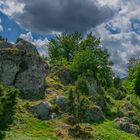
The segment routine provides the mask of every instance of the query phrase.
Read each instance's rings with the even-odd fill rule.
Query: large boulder
[[[29,54],[34,55],[39,55],[39,54],[35,46],[28,42],[22,39],[19,39],[21,40],[16,43],[16,47],[20,50],[21,50],[28,55],[31,55]]]
[[[86,118],[86,121],[89,122],[99,122],[104,120],[104,118],[105,118],[103,113],[100,107],[95,105],[90,107],[89,107],[85,114]]]
[[[57,104],[58,105],[60,109],[65,110],[66,110],[67,106],[67,98],[64,96],[57,96],[55,100],[55,104]]]
[[[44,95],[45,85],[45,78],[47,69],[47,65],[40,57],[38,52],[37,51],[35,46],[34,46],[30,43],[23,40],[20,40],[18,43],[13,45],[11,44],[9,47],[5,46],[5,49],[2,44],[6,43],[0,43],[0,81],[7,85],[11,85],[16,87],[20,89],[24,98],[29,99],[42,97]]]
[[[140,129],[138,125],[133,124],[131,120],[129,120],[131,119],[127,117],[123,117],[121,118],[116,118],[115,120],[117,124],[117,128],[127,132],[130,133],[140,136]]]
[[[72,73],[69,69],[63,68],[59,69],[56,73],[56,74],[59,78],[62,84],[67,85],[72,81]]]
[[[47,120],[51,118],[51,114],[52,106],[49,102],[42,102],[34,106],[30,107],[31,112],[35,115],[34,116],[42,120]]]

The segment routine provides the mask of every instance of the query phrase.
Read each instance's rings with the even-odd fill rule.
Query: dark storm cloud
[[[16,0],[18,1],[22,1],[20,2],[25,3],[25,6],[22,14],[18,14],[14,15],[14,16],[20,24],[22,26],[33,31],[39,32],[42,33],[46,33],[54,31],[64,31],[69,33],[75,31],[81,32],[83,33],[99,24],[105,21],[109,18],[113,16],[113,11],[107,7],[99,7],[95,4],[95,0]]]

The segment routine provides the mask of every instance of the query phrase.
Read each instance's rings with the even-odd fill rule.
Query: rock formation
[[[51,118],[51,114],[52,106],[49,102],[42,102],[34,106],[30,107],[31,112],[35,115],[34,116],[42,120],[46,120]]]
[[[47,64],[42,60],[37,51],[35,46],[32,45],[32,44],[21,39],[15,44],[14,45],[9,43],[5,40],[0,39],[0,81],[7,85],[11,85],[16,87],[20,90],[21,90],[23,94],[22,94],[24,98],[30,99],[33,98],[37,98],[43,96],[44,93],[43,92],[45,88],[45,77],[47,68]]]

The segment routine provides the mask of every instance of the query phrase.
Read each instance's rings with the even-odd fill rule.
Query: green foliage
[[[52,64],[56,65],[60,65],[68,67],[72,71],[75,78],[76,78],[80,75],[87,75],[94,78],[95,80],[99,81],[99,82],[103,87],[107,88],[112,86],[112,71],[110,67],[111,62],[110,62],[108,58],[109,56],[107,52],[107,50],[103,50],[100,45],[100,40],[95,38],[91,33],[87,35],[87,37],[86,38],[82,38],[80,34],[76,33],[75,33],[68,35],[64,33],[62,35],[58,36],[56,36],[56,38],[50,41],[49,48],[49,62]]]
[[[73,116],[74,119],[76,124],[84,122],[86,117],[85,114],[85,113],[89,106],[90,102],[88,98],[80,93],[76,90],[75,91],[71,90],[70,90],[69,94],[68,103],[68,108],[69,106],[68,110],[69,114]]]
[[[92,127],[88,125],[84,124],[79,124],[81,125],[76,125],[73,127],[69,129],[69,134],[75,138],[78,139],[76,138],[87,139],[95,139],[91,132],[92,132]]]
[[[123,87],[121,83],[115,83],[117,84],[113,86],[115,87],[112,87],[107,90],[107,94],[111,96],[116,100],[120,100],[124,99],[127,95],[127,90]]]
[[[56,130],[54,130],[58,127],[58,123],[57,120],[52,122],[53,123],[47,121],[43,121],[36,118],[31,114],[27,108],[28,106],[32,106],[36,104],[39,101],[29,101],[21,99],[18,99],[17,101],[16,108],[16,112],[14,121],[11,125],[9,130],[6,132],[6,136],[5,136],[4,140],[50,140],[58,140],[60,139],[58,135],[57,137]]]
[[[81,40],[82,39],[81,34],[77,33],[75,33],[68,35],[65,33],[60,34],[62,35],[56,36],[56,38],[52,40],[51,41],[48,48],[49,52],[49,58],[51,63],[56,64],[59,62],[61,62],[63,60],[70,61],[74,55],[75,51],[77,51],[79,46],[79,43]]]
[[[131,98],[131,103],[136,107],[139,112],[140,110],[140,97],[136,95],[132,95]]]
[[[135,84],[134,88],[135,92],[139,97],[140,95],[140,70],[137,76],[134,84]]]
[[[9,125],[12,123],[15,109],[16,101],[16,97],[18,93],[18,92],[15,88],[11,87],[6,87],[1,84],[0,85],[0,131],[1,133],[8,129]],[[1,135],[0,137],[2,137]]]
[[[79,75],[79,76],[76,82],[75,81],[75,85],[78,91],[84,93],[84,95],[88,96],[89,94],[88,82],[87,78],[83,75]]]
[[[118,99],[121,100],[126,97],[128,93],[127,89],[123,84],[123,80],[119,77],[115,77],[113,81],[114,81],[114,86],[115,88],[118,92]],[[116,94],[116,96],[117,96],[117,95]]]
[[[140,117],[136,116],[133,116],[131,119],[133,123],[134,124],[140,126]]]
[[[118,77],[113,77],[112,69],[111,68],[112,62],[110,62],[108,52],[102,48],[100,44],[101,44],[100,39],[98,39],[90,33],[84,39],[79,33],[74,33],[69,35],[64,33],[50,41],[49,48],[49,55],[48,62],[52,65],[60,68],[60,66],[66,70],[70,71],[69,76],[72,80],[67,85],[67,87],[71,87],[75,87],[68,92],[68,88],[66,88],[66,93],[68,93],[68,114],[75,120],[70,121],[77,125],[78,124],[87,122],[86,119],[87,116],[85,115],[89,108],[95,104],[99,106],[106,116],[106,118],[114,119],[117,117],[121,117],[125,112],[122,111],[123,105],[127,102],[126,99],[128,92],[126,88],[129,90],[129,93],[134,93],[134,92],[138,95],[140,92],[140,64],[138,64],[138,61],[134,61],[132,60],[128,67],[128,76],[124,81]],[[111,131],[111,135],[103,129],[104,135],[98,134],[102,136],[96,136],[100,139],[113,139],[113,138],[117,139],[119,135],[123,134],[121,139],[125,138],[126,140],[131,135],[127,135],[118,130],[116,130],[114,125],[110,127],[105,126],[105,128],[109,128]],[[135,105],[134,109],[139,110],[139,106],[138,99],[136,101],[132,100],[134,107]],[[139,124],[138,117],[131,118],[135,124]],[[63,79],[64,75],[63,76],[64,71],[63,70],[59,79]],[[109,136],[105,136],[106,133]]]
[[[56,104],[52,106],[52,112],[54,112],[58,114],[60,113],[60,107]]]
[[[77,75],[83,74],[83,73],[87,74],[90,73],[92,75],[96,75],[94,74],[96,71],[96,67],[95,69],[96,62],[95,62],[96,60],[94,59],[95,57],[90,49],[86,49],[84,50],[78,51],[75,55],[71,64],[71,67],[73,71],[77,73]]]
[[[114,80],[114,87],[118,89],[119,88],[122,86],[122,82],[120,78],[121,77],[115,77]]]
[[[116,128],[116,125],[114,121],[106,121],[101,124],[94,124],[93,127],[94,133],[96,140],[138,140],[140,139],[136,136],[120,130]]]
[[[125,87],[126,86],[130,93],[134,93],[140,96],[140,63],[137,59],[137,61],[130,61],[128,65],[128,71],[127,76],[124,82]]]

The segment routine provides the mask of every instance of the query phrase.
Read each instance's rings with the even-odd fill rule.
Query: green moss
[[[19,49],[15,46],[13,46],[9,48],[5,48],[4,50],[10,51],[12,53],[18,53],[19,51]]]
[[[55,88],[57,90],[63,89],[63,85],[58,81],[55,79],[56,77],[51,78],[53,77],[46,77],[46,81],[47,87],[51,88]]]

